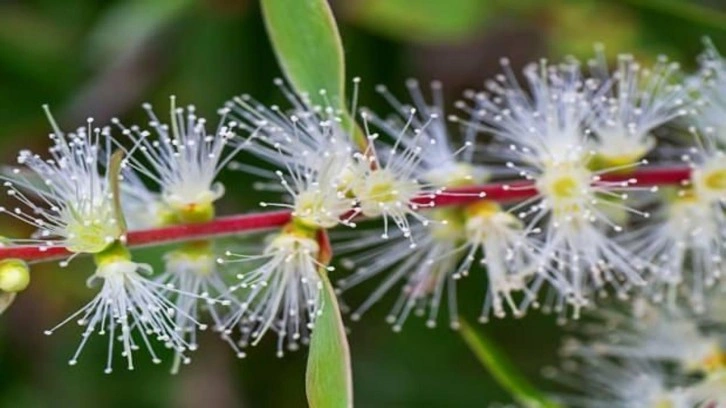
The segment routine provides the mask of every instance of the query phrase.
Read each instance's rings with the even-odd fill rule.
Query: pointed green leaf
[[[308,403],[313,408],[337,408],[352,407],[352,379],[349,349],[348,343],[335,293],[324,269],[320,274],[323,285],[323,293],[324,305],[322,311],[322,315],[317,318],[312,335],[309,352],[306,376],[306,383]]]
[[[459,332],[465,342],[483,366],[492,375],[499,385],[510,393],[514,399],[526,407],[555,408],[560,406],[549,399],[522,376],[499,348],[487,338],[474,330],[466,320],[462,318]]]
[[[123,212],[121,202],[120,184],[121,176],[122,163],[124,156],[123,151],[118,150],[111,156],[107,175],[113,196],[114,210],[114,215],[118,224],[120,233],[122,235],[127,233],[127,226]]]
[[[334,18],[326,0],[262,0],[262,8],[269,36],[283,71],[294,88],[299,92],[308,94],[314,104],[325,105],[329,104],[343,111],[345,102],[344,95],[344,62],[342,44]],[[321,90],[325,91],[326,95],[320,95]]]
[[[345,85],[345,67],[342,43],[334,17],[326,0],[262,0],[262,7],[268,33],[279,62],[288,80],[298,93],[307,94],[314,105],[331,106],[340,111],[344,126],[349,127],[353,138],[361,150],[366,150],[367,140],[346,106]]]

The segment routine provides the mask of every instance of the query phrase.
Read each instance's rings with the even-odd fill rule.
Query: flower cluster
[[[458,328],[457,286],[464,282],[483,288],[481,322],[510,314],[519,318],[531,307],[575,317],[610,293],[622,298],[643,297],[677,308],[685,301],[696,311],[705,310],[710,287],[716,286],[724,272],[726,244],[726,137],[726,63],[711,46],[702,58],[702,71],[688,81],[677,65],[662,58],[647,68],[628,55],[618,56],[616,69],[610,72],[601,48],[584,64],[572,58],[553,64],[543,60],[524,68],[520,80],[506,59],[502,61],[503,73],[455,103],[459,115],[445,113],[442,84],[434,81],[426,91],[414,80],[407,81],[410,102],[400,100],[383,85],[375,88],[393,111],[387,116],[356,104],[360,80],[355,78],[352,106],[321,91],[317,94],[295,93],[281,80],[275,81],[290,106],[267,106],[244,94],[225,103],[213,132],[192,106],[178,108],[172,96],[168,115],[157,115],[149,104],[144,105],[149,123],[129,126],[114,118],[109,126],[97,127],[92,120],[73,133],[63,133],[49,114],[53,130],[49,157],[22,150],[17,167],[2,175],[7,193],[19,203],[17,208],[0,207],[0,211],[37,229],[30,239],[10,241],[9,245],[45,252],[63,248],[69,255],[60,264],[65,267],[77,254],[93,255],[97,267],[88,284],[98,283],[101,289],[93,300],[58,326],[74,320],[84,327],[81,344],[70,362],[74,365],[92,334],[108,335],[108,373],[118,348],[131,370],[135,352],[143,347],[158,362],[155,340],[174,352],[173,372],[197,349],[199,332],[210,327],[241,357],[269,331],[278,334],[277,354],[307,343],[318,318],[325,311],[331,253],[327,230],[335,228],[333,246],[351,275],[338,278],[338,294],[384,274],[381,285],[350,315],[355,321],[397,285],[402,289],[387,319],[399,331],[410,314],[425,315],[428,326],[435,327],[440,309],[447,308],[451,327]],[[256,194],[279,193],[279,198],[260,202],[261,207],[283,209],[259,215],[279,220],[258,227],[279,227],[243,244],[217,240],[217,235],[245,232],[243,228],[219,231],[216,203],[226,192],[218,177],[225,168],[249,173],[258,180],[249,186],[227,184],[226,189],[256,190]],[[134,230],[182,232],[203,226],[210,236],[195,236],[166,251],[157,274],[151,266],[134,262],[129,248]],[[15,290],[28,284],[17,267],[0,272],[0,283]],[[687,177],[665,180],[654,175],[661,166],[687,167]]]
[[[579,337],[567,340],[562,349],[564,361],[561,368],[547,368],[544,373],[559,383],[580,392],[558,395],[559,399],[568,406],[605,407],[614,406],[651,407],[663,406],[683,408],[699,406],[720,406],[726,402],[726,360],[723,311],[723,301],[713,300],[705,313],[696,315],[684,310],[668,310],[637,302],[634,309],[628,312],[614,310],[600,311],[579,328]]]
[[[350,234],[350,240],[341,244],[340,251],[353,253],[346,260],[357,272],[339,282],[343,291],[393,267],[388,279],[352,315],[357,318],[399,281],[406,281],[389,319],[397,331],[411,311],[428,315],[427,324],[433,328],[444,292],[448,291],[451,326],[457,328],[456,281],[467,275],[475,262],[485,267],[487,286],[480,321],[487,322],[491,316],[523,315],[530,306],[556,311],[564,317],[569,307],[577,318],[582,307],[592,306],[595,298],[613,289],[619,297],[626,297],[637,287],[651,288],[647,282],[662,282],[665,268],[654,259],[658,254],[632,250],[634,243],[628,239],[638,234],[637,244],[649,244],[647,229],[660,227],[660,213],[651,218],[652,207],[658,200],[657,187],[641,185],[634,170],[656,156],[656,129],[684,127],[698,104],[682,84],[677,65],[662,58],[651,68],[644,68],[629,55],[619,55],[617,69],[609,73],[602,49],[598,47],[596,58],[587,62],[587,73],[578,60],[568,59],[559,64],[537,63],[523,69],[526,85],[519,82],[507,59],[502,61],[503,74],[486,83],[485,91],[469,91],[457,105],[468,117],[449,116],[450,120],[461,127],[461,148],[454,148],[444,123],[440,84],[432,84],[433,103],[427,103],[414,80],[408,84],[415,110],[436,114],[431,125],[405,139],[412,144],[422,136],[430,141],[422,154],[425,158],[415,170],[417,178],[430,181],[441,191],[478,184],[492,177],[504,181],[503,189],[527,198],[518,202],[496,203],[486,199],[460,208],[430,211],[431,226],[417,228],[414,233],[421,245],[412,249],[377,242],[373,233],[367,239]],[[395,119],[374,121],[389,134],[406,133],[405,125]],[[399,102],[384,88],[378,89],[399,113],[412,108]],[[701,296],[700,285],[714,282],[712,274],[708,279],[699,276],[690,284],[695,296]],[[683,154],[693,151],[699,140],[692,140],[683,149]],[[723,191],[713,192],[711,201],[723,200]],[[702,158],[688,162],[698,168],[706,164]],[[474,139],[490,137],[486,146]],[[546,292],[544,304],[539,300],[541,292]],[[711,256],[721,250],[712,248]]]

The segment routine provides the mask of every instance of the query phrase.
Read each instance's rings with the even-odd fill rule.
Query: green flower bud
[[[0,290],[6,292],[13,293],[22,291],[27,288],[30,282],[30,274],[29,269],[26,263],[17,259],[8,259],[0,262]]]

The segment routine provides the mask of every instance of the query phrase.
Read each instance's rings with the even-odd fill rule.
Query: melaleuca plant
[[[89,341],[104,341],[107,347],[106,374],[120,365],[132,370],[143,355],[160,364],[161,349],[172,349],[171,371],[175,373],[197,354],[199,331],[212,330],[242,359],[253,345],[275,336],[277,355],[308,347],[307,392],[311,407],[351,406],[353,399],[349,350],[339,300],[367,280],[380,283],[361,305],[351,305],[350,320],[358,320],[371,308],[392,298],[388,322],[399,332],[411,316],[425,316],[427,327],[437,327],[441,309],[493,376],[521,403],[530,406],[716,406],[725,403],[726,360],[721,277],[726,270],[726,62],[710,43],[701,59],[701,70],[691,77],[663,56],[650,66],[622,53],[611,71],[599,44],[591,60],[540,61],[518,69],[503,58],[502,71],[480,89],[467,91],[447,114],[440,81],[423,87],[415,80],[407,81],[408,96],[396,95],[381,84],[374,88],[391,108],[384,113],[365,108],[357,98],[362,79],[355,78],[347,95],[342,44],[327,3],[321,0],[262,0],[269,35],[286,79],[274,80],[287,104],[266,106],[247,93],[229,97],[211,124],[190,105],[178,108],[175,96],[163,110],[145,104],[147,123],[129,124],[115,118],[108,124],[87,123],[72,132],[60,128],[48,111],[52,131],[48,152],[20,151],[16,165],[2,175],[5,190],[16,203],[0,212],[36,229],[30,237],[5,239],[0,250],[0,312],[30,283],[29,262],[60,260],[60,267],[76,269],[75,257],[89,256],[96,266],[87,280],[96,297],[45,333],[50,334],[73,323],[81,326],[80,342],[68,361],[75,366]],[[522,316],[534,308],[557,314],[560,323],[590,315],[580,334],[563,349],[569,364],[547,371],[582,392],[549,396],[532,387],[490,341],[479,335],[459,313],[456,288],[461,284],[481,287],[481,320]],[[232,215],[219,215],[218,201],[228,190],[277,192],[279,197]],[[134,260],[135,247],[166,244],[161,271]],[[256,182],[221,184],[219,174],[225,172],[247,172]],[[624,313],[601,300],[613,295],[637,311]],[[220,241],[229,236],[250,238],[241,246],[228,247]],[[661,153],[665,139],[670,154]]]

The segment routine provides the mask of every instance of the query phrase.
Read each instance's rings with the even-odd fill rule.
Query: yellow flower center
[[[671,396],[667,395],[663,395],[665,396],[658,396],[655,400],[652,405],[652,408],[673,408],[676,406]]]
[[[693,187],[699,195],[708,200],[721,200],[726,198],[726,162],[726,157],[718,157],[698,168],[694,170],[692,176]]]
[[[310,227],[317,227],[316,216],[324,212],[324,203],[321,195],[311,191],[305,191],[296,198],[295,215],[300,221]]]
[[[270,252],[281,251],[290,253],[305,252],[316,258],[320,248],[317,242],[312,238],[308,237],[306,233],[297,229],[290,229],[284,231],[273,239],[267,247],[266,252]]]
[[[67,243],[67,247],[69,251],[77,253],[97,253],[103,250],[115,239],[120,235],[120,230],[112,216],[110,219],[98,220],[75,220],[67,225],[66,232],[68,238]]]
[[[547,167],[541,177],[537,180],[536,185],[541,194],[547,199],[552,207],[554,212],[560,214],[569,214],[581,212],[585,208],[586,202],[590,199],[591,195],[590,185],[592,177],[592,172],[579,162],[565,162],[567,163],[554,164]]]
[[[704,175],[704,182],[705,186],[711,189],[715,190],[719,190],[726,191],[726,168],[722,169],[718,169],[710,172]]]
[[[463,233],[464,229],[464,221],[461,212],[454,209],[439,209],[430,212],[430,219],[434,221],[429,227],[432,237],[440,241],[451,242],[455,242],[460,240],[464,237]]]
[[[468,206],[466,209],[466,214],[468,218],[479,217],[488,218],[500,211],[501,207],[495,202],[490,200],[482,200],[478,202]]]
[[[191,203],[175,206],[173,208],[175,215],[179,222],[184,223],[197,223],[209,221],[214,218],[215,212],[214,206],[212,202],[201,202],[199,203]]]
[[[467,163],[456,163],[454,164],[449,164],[429,171],[422,177],[426,180],[437,186],[450,188],[463,187],[485,182],[489,175],[481,168],[475,167]]]
[[[103,250],[94,255],[94,262],[100,269],[105,266],[118,262],[127,262],[131,260],[131,255],[129,250],[119,241],[115,241]]]
[[[382,181],[374,183],[370,186],[368,191],[369,195],[377,201],[385,203],[390,203],[395,202],[398,198],[398,193],[395,189],[394,183],[390,180],[382,180]]]
[[[505,228],[511,228],[518,229],[522,227],[521,221],[511,214],[503,210],[496,202],[488,200],[483,200],[471,205],[466,208],[466,232],[470,240],[478,241],[489,235],[496,236],[497,232]]]
[[[353,202],[349,199],[342,199],[335,195],[331,194],[327,196],[318,190],[308,190],[299,194],[295,199],[295,203],[294,214],[296,221],[308,228],[332,228],[338,224],[342,215],[352,207]]]
[[[719,348],[705,357],[702,362],[701,365],[702,370],[709,373],[718,371],[726,368],[726,352]]]
[[[215,259],[211,241],[206,240],[194,241],[186,243],[180,248],[166,254],[164,257],[168,270],[174,270],[178,271],[183,270],[191,271],[200,276],[209,276],[215,269]]]
[[[556,198],[561,199],[569,199],[573,197],[577,194],[579,186],[578,181],[574,177],[570,176],[563,176],[558,178],[551,182],[550,186],[550,190]]]
[[[390,208],[401,205],[407,205],[409,200],[415,197],[419,190],[419,186],[415,181],[407,180],[398,180],[392,172],[386,169],[378,169],[369,173],[357,180],[354,186],[353,191],[355,195],[360,201],[363,214],[369,216],[376,216],[381,214],[386,208]]]

